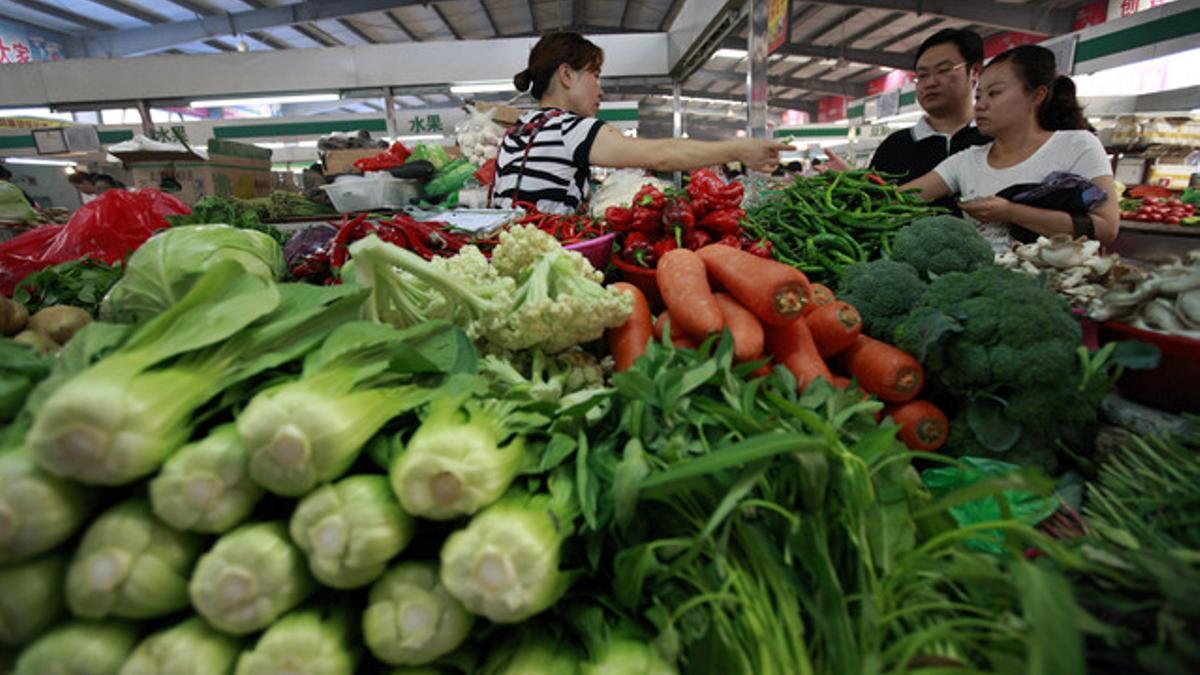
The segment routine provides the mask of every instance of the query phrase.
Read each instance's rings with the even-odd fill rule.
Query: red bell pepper
[[[663,211],[662,222],[664,230],[668,235],[674,237],[677,243],[681,242],[683,234],[691,230],[695,225],[695,217],[690,205],[684,198],[676,197],[668,201]]]
[[[713,211],[700,220],[698,226],[720,235],[738,234],[740,220],[746,214],[743,210],[736,208],[727,208]]]
[[[618,206],[608,206],[604,213],[604,219],[611,229],[618,232],[625,232],[630,229],[633,219],[633,213],[631,209]]]
[[[649,235],[656,235],[660,233],[662,229],[661,223],[662,211],[642,206],[634,206],[632,212],[632,221],[630,226],[631,230]]]
[[[723,235],[717,242],[718,244],[740,249],[742,248],[742,242],[736,234],[731,233]]]
[[[626,262],[643,267],[653,268],[657,261],[653,245],[650,240],[644,233],[634,231],[627,235],[623,249],[622,256]]]
[[[656,259],[660,259],[668,252],[677,248],[678,247],[676,242],[673,238],[667,237],[654,242],[653,247],[654,254]]]
[[[773,257],[772,252],[772,242],[765,238],[754,242],[748,246],[746,246],[744,250],[759,257],[770,259]]]
[[[650,184],[645,184],[635,195],[632,202],[633,207],[642,206],[657,211],[662,211],[665,205],[666,198],[662,191]]]
[[[697,250],[714,242],[714,240],[711,234],[707,231],[700,229],[693,229],[684,235],[683,243],[684,247],[690,250]]]

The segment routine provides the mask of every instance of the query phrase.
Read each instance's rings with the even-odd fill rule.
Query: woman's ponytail
[[[1041,87],[1046,87],[1047,93],[1037,112],[1037,119],[1040,126],[1047,131],[1072,130],[1083,130],[1090,128],[1077,99],[1075,83],[1066,75],[1058,75],[1054,53],[1048,49],[1035,45],[1023,45],[1002,53],[987,64],[988,68],[1009,60],[1016,74],[1029,92]]]
[[[526,69],[516,74],[513,79],[514,88],[519,92],[523,92],[528,91],[532,83],[532,75],[529,69],[527,67]]]
[[[1050,131],[1067,130],[1081,130],[1090,128],[1076,97],[1076,88],[1071,78],[1064,75],[1058,75],[1049,85],[1047,95],[1038,110],[1038,120],[1043,129]]]

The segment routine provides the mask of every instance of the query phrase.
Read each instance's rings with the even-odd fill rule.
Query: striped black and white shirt
[[[514,196],[520,201],[532,203],[543,213],[575,213],[585,199],[590,168],[590,149],[604,122],[598,119],[556,109],[543,109],[525,113],[502,142],[497,161],[497,174],[494,192],[494,205],[501,208],[511,208]],[[530,123],[547,114],[551,115],[534,136]],[[522,173],[522,162],[532,135],[533,141]]]

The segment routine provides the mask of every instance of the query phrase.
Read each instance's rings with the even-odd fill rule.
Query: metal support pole
[[[384,93],[386,128],[386,132],[390,140],[394,142],[398,135],[396,127],[394,98],[393,87],[384,87]]]
[[[143,135],[149,137],[154,130],[154,126],[150,110],[145,100],[139,100],[137,104],[137,109],[141,118]]]
[[[683,108],[681,94],[681,85],[679,81],[675,80],[672,85],[673,137],[677,139],[681,138],[683,133]],[[682,188],[682,172],[676,171],[673,178],[675,187]]]
[[[747,135],[751,138],[768,139],[767,121],[768,91],[767,35],[769,0],[749,0],[750,7],[749,20],[748,44],[747,93]]]

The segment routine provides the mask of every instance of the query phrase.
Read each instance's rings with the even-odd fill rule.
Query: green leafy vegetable
[[[83,258],[77,260],[47,267],[21,280],[14,288],[13,299],[25,305],[30,313],[35,313],[42,308],[62,304],[79,307],[94,315],[98,313],[105,295],[122,277],[124,270],[121,265],[110,265],[98,260]]]

